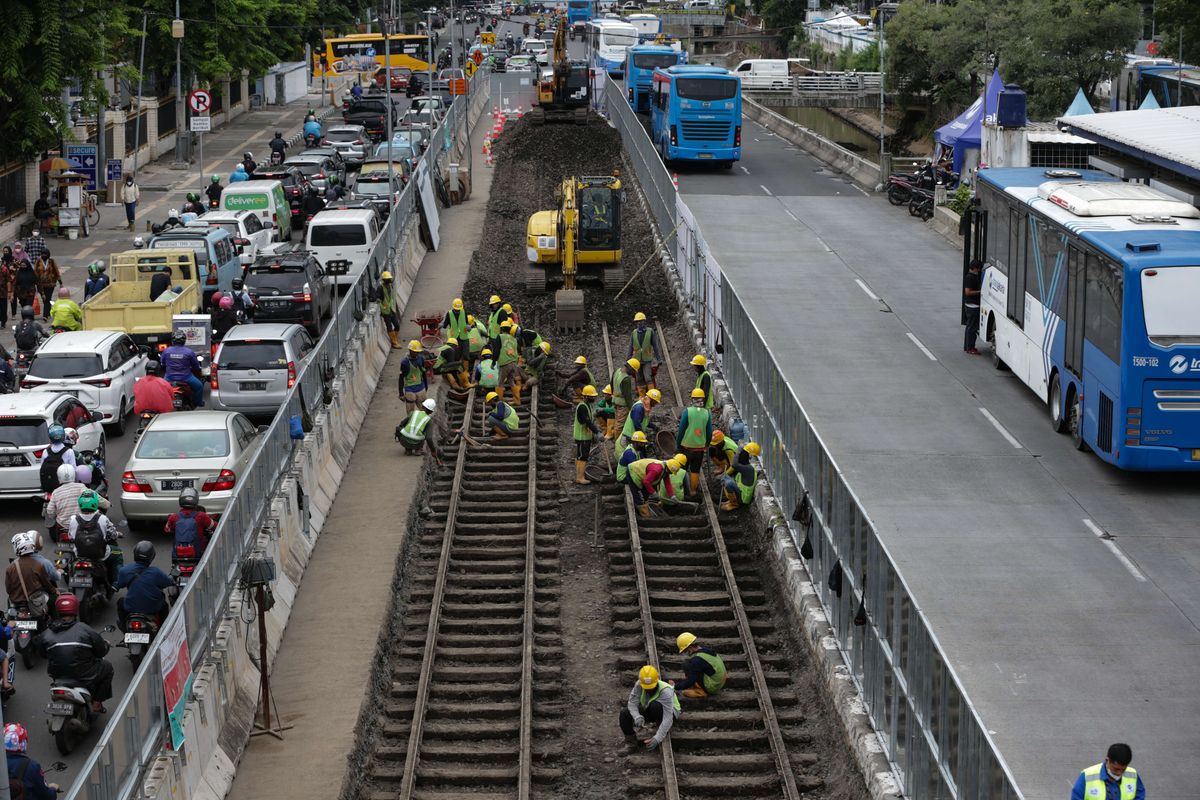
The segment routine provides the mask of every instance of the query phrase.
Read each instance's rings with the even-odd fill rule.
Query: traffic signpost
[[[481,44],[491,46],[495,46],[496,42],[496,34],[493,32],[485,32],[481,34]]]
[[[67,144],[64,149],[64,154],[67,159],[78,163],[79,167],[73,167],[72,170],[80,174],[86,175],[88,179],[87,191],[95,191],[97,187],[98,148],[97,144]],[[97,135],[104,135],[102,131]]]
[[[198,168],[200,176],[200,185],[203,186],[203,166],[204,162],[203,149],[203,134],[211,130],[211,119],[209,115],[212,105],[212,95],[208,90],[197,89],[190,92],[188,96],[188,104],[193,114],[190,120],[190,130],[197,134],[199,146],[198,155]]]

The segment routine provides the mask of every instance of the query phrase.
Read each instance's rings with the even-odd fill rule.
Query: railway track
[[[641,752],[631,756],[637,767],[629,771],[631,796],[676,798],[749,797],[799,798],[801,792],[821,788],[822,779],[805,771],[820,760],[810,746],[815,742],[791,676],[792,663],[758,571],[758,563],[744,534],[726,537],[704,475],[696,513],[678,512],[655,518],[640,518],[626,489],[610,483],[604,487],[605,533],[613,592],[613,626],[619,670],[631,682],[642,664],[654,664],[663,676],[681,676],[683,657],[676,652],[675,637],[689,630],[721,656],[729,672],[727,686],[718,696],[701,700],[682,698],[683,712],[659,753]],[[685,405],[660,326],[657,332],[677,409]],[[607,325],[603,330],[610,375],[613,363]],[[665,419],[662,409],[654,416]]]
[[[555,432],[552,407],[529,413],[540,401],[536,387],[519,410],[520,430],[509,438],[474,448],[463,438],[446,458],[454,473],[435,476],[428,499],[434,515],[426,521],[409,567],[412,576],[405,611],[404,633],[393,662],[392,688],[384,700],[384,725],[369,762],[371,800],[421,798],[489,800],[529,800],[536,784],[553,781],[560,659],[557,482],[554,478]],[[463,427],[478,438],[484,428],[483,394],[472,389],[465,402],[443,402],[452,429]]]

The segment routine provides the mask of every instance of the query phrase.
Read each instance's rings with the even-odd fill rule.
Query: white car
[[[523,41],[521,51],[534,57],[540,63],[544,63],[548,56],[548,45],[544,40],[529,38]]]
[[[243,267],[251,264],[261,251],[271,243],[273,236],[273,225],[263,223],[254,211],[227,211],[213,210],[203,215],[200,220],[212,226],[225,229],[231,236],[234,244],[241,247],[239,258]]]
[[[527,55],[517,55],[508,59],[506,66],[507,72],[533,72],[534,57]]]
[[[161,521],[179,509],[179,493],[186,488],[194,488],[200,493],[200,503],[211,516],[224,512],[235,487],[245,477],[245,471],[258,445],[262,429],[256,427],[241,413],[202,409],[156,415],[142,432],[121,477],[121,507],[126,519],[138,521]]]
[[[90,331],[65,331],[49,337],[38,349],[21,384],[22,389],[38,392],[55,392],[68,394],[81,400],[88,409],[99,412],[116,436],[124,433],[128,415],[134,410],[133,385],[137,379],[144,376],[148,357],[127,334],[117,331],[94,330]]]
[[[22,392],[13,394],[0,395],[0,498],[45,500],[40,481],[40,463],[49,444],[48,429],[53,423],[75,428],[80,436],[75,448],[77,453],[90,452],[102,459],[105,451],[105,440],[100,413],[87,410],[78,399],[66,394],[55,392]]]
[[[364,127],[360,125],[336,125],[328,128],[325,133],[324,140],[328,145],[336,150],[346,164],[361,165],[366,159],[370,138]]]

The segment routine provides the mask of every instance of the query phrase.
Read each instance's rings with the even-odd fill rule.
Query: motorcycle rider
[[[220,184],[220,175],[213,174],[210,179],[210,185],[206,188],[205,193],[212,206],[215,207],[219,204],[221,195],[224,187]]]
[[[194,408],[204,408],[203,384],[199,376],[203,373],[196,352],[185,346],[186,334],[181,331],[173,333],[171,346],[167,347],[159,356],[165,373],[164,378],[169,383],[182,382],[187,383],[191,389]]]
[[[47,629],[35,640],[48,662],[48,673],[52,681],[67,680],[83,684],[92,695],[92,713],[105,713],[103,702],[112,697],[113,666],[103,657],[109,652],[109,645],[93,628],[78,620],[79,602],[74,594],[61,594],[56,598],[54,606],[56,615]]]
[[[58,783],[46,783],[42,766],[26,754],[29,733],[23,725],[16,723],[6,723],[3,729],[4,746],[11,797],[23,797],[29,800],[54,800],[61,789]],[[21,788],[20,793],[15,790],[18,784]]]
[[[84,467],[74,467],[65,463],[58,466],[57,477],[60,484],[52,492],[43,512],[52,541],[57,543],[70,528],[70,522],[79,509],[79,497],[90,488],[79,479],[79,470]],[[110,503],[102,495],[99,499],[101,509],[108,510]]]
[[[345,192],[336,175],[330,175],[328,179],[327,186],[324,193],[326,203],[333,202],[340,200],[344,197]]]
[[[315,142],[319,144],[322,134],[321,125],[312,114],[306,117],[303,127],[303,133],[306,143],[310,137],[315,137]]]
[[[252,297],[244,288],[244,280],[241,278],[234,278],[231,283],[232,292],[228,295],[233,299],[233,309],[243,321],[253,319],[256,304]]]
[[[170,515],[165,523],[164,531],[173,537],[173,561],[177,559],[191,559],[198,561],[206,550],[209,539],[215,528],[215,522],[199,505],[199,495],[195,488],[184,488],[179,497],[180,510]]]
[[[253,174],[257,167],[257,163],[255,161],[251,152],[248,151],[243,154],[242,164],[246,173],[249,175]]]
[[[96,564],[103,564],[105,572],[97,574],[103,576],[108,583],[107,590],[110,596],[112,592],[112,583],[115,579],[119,556],[113,553],[111,547],[122,535],[105,514],[100,512],[100,496],[92,490],[85,490],[80,496],[78,502],[79,513],[72,516],[68,528],[67,537],[78,557],[92,560]]]
[[[30,306],[23,306],[21,310],[22,321],[17,325],[14,333],[15,345],[19,351],[35,351],[39,345],[41,341],[49,337],[49,333],[45,330],[35,318],[34,309]]]
[[[149,360],[146,365],[144,377],[135,381],[133,390],[134,398],[134,412],[139,415],[146,411],[153,411],[159,413],[169,413],[174,411],[174,390],[169,383],[160,376],[160,365],[157,361]]]
[[[249,180],[249,176],[244,165],[242,163],[238,163],[234,168],[229,177],[228,182],[232,184],[237,182],[241,182]]]
[[[238,318],[233,309],[234,301],[231,296],[221,296],[216,306],[210,313],[210,323],[213,333],[213,342],[220,342],[227,333],[238,324]]]
[[[276,131],[274,137],[269,143],[269,147],[272,153],[278,153],[281,157],[286,155],[286,151],[288,148],[288,142],[282,137],[281,132]]]
[[[173,590],[175,586],[173,579],[153,564],[156,553],[152,542],[142,540],[134,546],[134,563],[121,567],[114,588],[118,590],[125,588],[127,593],[117,602],[118,626],[124,632],[129,614],[142,614],[156,619],[160,625],[170,608],[164,589]]]
[[[51,600],[57,595],[56,578],[46,570],[44,563],[37,556],[37,541],[40,535],[35,531],[16,533],[12,538],[11,542],[15,558],[8,565],[5,575],[5,584],[10,606],[26,605],[35,616],[43,617],[48,613]]]
[[[51,328],[72,331],[78,331],[82,329],[82,312],[79,305],[71,299],[71,290],[65,286],[58,289],[58,297],[51,306]]]
[[[198,215],[202,215],[206,210],[205,206],[201,203],[199,194],[195,192],[189,192],[187,195],[187,201],[183,207],[183,213],[190,213]]]
[[[104,260],[99,260],[88,265],[88,277],[84,285],[84,301],[97,294],[109,285],[110,281],[106,273],[106,268]],[[137,243],[142,237],[135,237],[135,247],[139,247]]]
[[[51,492],[59,485],[55,475],[59,465],[68,464],[73,468],[77,466],[76,455],[66,440],[65,428],[61,424],[50,425],[47,435],[50,444],[43,453],[39,467],[39,475],[43,491]]]
[[[321,198],[320,193],[316,187],[310,185],[305,188],[305,193],[302,206],[306,221],[324,209],[326,202]]]

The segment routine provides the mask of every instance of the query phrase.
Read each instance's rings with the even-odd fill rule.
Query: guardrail
[[[785,79],[780,77],[777,84],[772,86],[744,86],[745,92],[777,92],[788,91],[798,94],[879,94],[881,82],[879,73],[849,72],[827,72],[815,74],[794,75]]]
[[[885,751],[910,799],[979,798],[1014,800],[1022,796],[920,608],[867,513],[819,435],[732,285],[722,276],[716,298],[698,296],[709,284],[688,284],[689,261],[676,259],[675,268],[689,306],[717,314],[722,334],[721,367],[732,397],[755,440],[762,444],[761,466],[782,509],[793,509],[806,497],[813,510],[811,532],[792,520],[786,523],[797,548],[808,537],[814,553],[806,567],[826,614],[831,631]],[[666,171],[621,89],[609,80],[602,98],[610,120],[622,137],[630,161],[664,243],[677,231],[695,229],[696,258],[716,264],[684,201],[661,184]],[[842,592],[833,592],[826,577],[840,565]],[[860,600],[865,604],[866,624],[857,626],[853,619]]]
[[[331,396],[344,353],[379,284],[379,275],[391,266],[406,244],[406,230],[419,203],[417,180],[411,180],[401,192],[371,252],[366,270],[346,289],[328,326],[297,376],[296,383],[262,438],[260,447],[250,461],[191,580],[174,605],[162,628],[167,631],[182,615],[193,671],[206,657],[210,643],[238,583],[240,569],[267,518],[270,497],[287,472],[298,442],[290,438],[289,421],[295,416],[308,421]],[[150,647],[124,696],[110,713],[108,724],[66,796],[72,800],[123,800],[141,794],[136,790],[147,765],[168,739],[161,661],[165,656],[166,639],[159,638]],[[470,95],[456,98],[420,160],[432,178],[437,172],[438,159],[453,147],[454,139],[465,131]]]

